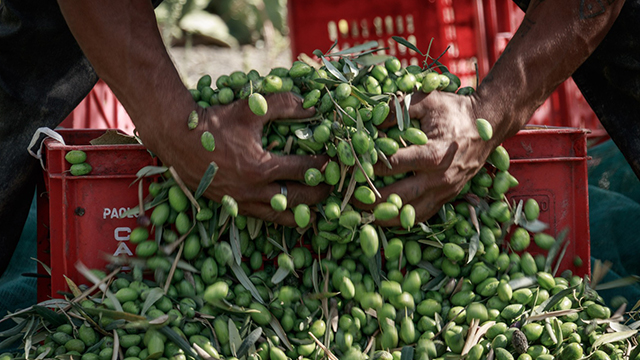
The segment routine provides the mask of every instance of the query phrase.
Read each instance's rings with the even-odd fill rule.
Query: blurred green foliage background
[[[183,45],[191,42],[233,47],[237,45],[253,45],[260,46],[261,42],[277,41],[279,38],[286,37],[288,33],[286,22],[287,13],[286,0],[164,0],[155,11],[165,42],[169,46]]]

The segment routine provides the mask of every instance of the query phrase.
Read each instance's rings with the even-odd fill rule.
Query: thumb
[[[282,93],[276,93],[270,94],[265,97],[268,104],[268,109],[265,117],[266,121],[281,119],[299,119],[311,117],[315,115],[315,108],[313,107],[306,109],[302,108],[303,99],[298,95],[292,92],[284,92]]]

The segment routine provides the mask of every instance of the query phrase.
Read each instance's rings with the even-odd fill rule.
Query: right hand
[[[163,132],[161,146],[155,137],[151,138],[142,136],[144,142],[163,162],[167,166],[173,166],[181,178],[189,188],[196,189],[210,162],[214,161],[219,168],[211,184],[205,193],[206,197],[219,202],[224,195],[229,195],[238,202],[239,213],[292,227],[296,226],[292,211],[276,212],[271,208],[270,201],[273,195],[280,193],[282,183],[287,185],[288,208],[292,208],[301,203],[314,204],[321,202],[329,195],[330,187],[324,183],[312,188],[302,183],[305,171],[311,167],[322,169],[329,159],[325,156],[278,155],[263,150],[261,139],[264,127],[269,121],[280,119],[306,118],[314,115],[314,109],[302,109],[302,100],[291,93],[278,93],[267,96],[268,112],[263,116],[257,116],[250,110],[247,100],[237,100],[226,106],[213,106],[205,109],[198,107],[199,121],[197,128],[193,130],[188,130],[186,117],[178,123],[178,128]],[[200,143],[200,135],[205,131],[209,131],[214,135],[216,146],[213,152],[206,151]]]
[[[389,157],[390,169],[380,162],[375,165],[376,176],[394,175],[408,173],[412,175],[380,189],[381,197],[376,204],[368,206],[354,201],[357,207],[371,210],[377,203],[386,201],[387,197],[393,193],[398,194],[405,203],[411,204],[415,209],[417,222],[426,221],[432,216],[447,202],[451,201],[484,164],[492,149],[499,144],[498,138],[487,142],[480,139],[475,120],[479,100],[475,95],[464,96],[435,91],[429,94],[419,93],[414,95],[409,112],[410,118],[420,120],[421,128],[429,139],[426,145],[412,145],[401,149],[395,154]],[[377,221],[382,226],[400,226],[399,218],[387,221]],[[391,113],[382,127],[395,125],[395,116]]]

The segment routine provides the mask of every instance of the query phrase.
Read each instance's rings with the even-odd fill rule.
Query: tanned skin
[[[494,66],[478,87],[477,92],[470,96],[464,96],[436,91],[429,94],[414,94],[409,112],[411,117],[420,120],[422,129],[429,138],[429,144],[401,149],[389,159],[393,169],[388,169],[384,164],[375,164],[376,175],[388,175],[414,171],[415,176],[408,177],[380,190],[383,201],[391,193],[398,193],[405,203],[410,203],[416,208],[416,221],[425,221],[439,210],[443,204],[455,197],[463,187],[484,164],[491,151],[506,139],[516,134],[526,123],[535,111],[551,94],[566,79],[585,61],[603,39],[615,21],[625,0],[532,0],[521,25]],[[493,125],[494,135],[488,143],[480,139],[475,123],[476,118],[485,118]],[[399,225],[399,219],[380,223],[387,226]],[[358,203],[358,207],[369,208],[373,207]]]
[[[276,212],[270,206],[270,197],[280,192],[280,183],[284,182],[288,188],[288,206],[292,207],[300,203],[313,204],[320,202],[329,195],[330,187],[325,185],[310,187],[300,184],[306,170],[311,167],[321,168],[328,161],[328,157],[302,156],[278,156],[262,150],[261,138],[263,127],[270,120],[286,118],[302,118],[315,115],[313,109],[302,109],[302,100],[290,93],[267,96],[269,110],[265,116],[256,116],[250,110],[246,100],[236,101],[227,106],[215,106],[205,109],[198,107],[182,82],[166,50],[159,33],[154,12],[150,1],[111,0],[106,1],[59,0],[59,5],[71,31],[99,76],[108,84],[130,115],[145,146],[158,156],[165,165],[174,167],[180,176],[191,189],[196,189],[202,176],[211,161],[215,161],[219,169],[212,184],[204,194],[209,198],[220,202],[223,195],[230,195],[238,202],[240,213],[291,226],[296,226],[292,211]],[[200,135],[206,130],[213,134],[216,141],[216,151],[206,152],[200,143]],[[194,110],[198,111],[200,120],[197,129],[190,131],[187,126],[188,116]]]

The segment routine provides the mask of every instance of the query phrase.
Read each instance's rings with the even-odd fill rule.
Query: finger
[[[443,95],[440,91],[434,91],[428,94],[420,92],[413,95],[411,100],[411,104],[409,108],[409,114],[410,118],[415,119],[421,119],[428,116],[433,116],[435,107],[435,105]]]
[[[452,196],[444,195],[449,193],[450,188],[443,186],[433,187],[429,192],[420,197],[411,200],[411,201],[403,199],[403,204],[410,204],[414,207],[416,214],[415,222],[423,222],[428,220],[439,211],[442,206],[447,202],[451,200]],[[384,221],[376,220],[375,224],[385,227],[396,226],[400,226],[400,217],[399,217]]]
[[[445,191],[434,192],[433,194],[429,194],[414,200],[411,204],[416,210],[416,222],[423,222],[428,220],[434,216],[442,207],[446,203],[452,200],[455,195],[451,195],[451,191],[452,190],[440,187]]]
[[[375,204],[365,204],[352,197],[351,203],[359,209],[372,211],[379,203],[387,201],[388,197],[392,194],[396,194],[401,197],[403,204],[410,202],[419,197],[424,193],[428,181],[425,174],[419,174],[407,177],[382,188],[377,188],[381,196],[376,198]]]
[[[454,185],[449,182],[447,177],[441,174],[421,173],[416,174],[395,182],[383,188],[381,192],[385,199],[391,194],[398,194],[402,200],[403,204],[411,203],[422,197],[429,196],[437,196],[450,197],[449,192],[456,192],[450,188]]]
[[[329,161],[329,157],[325,155],[312,156],[304,155],[282,155],[272,154],[266,165],[266,169],[263,174],[265,180],[271,182],[285,180],[294,180],[303,181],[305,172],[311,168],[322,170],[325,165]]]
[[[283,93],[276,93],[267,95],[266,98],[268,105],[268,109],[266,115],[264,116],[265,122],[280,119],[298,119],[311,117],[315,115],[315,108],[312,107],[305,110],[302,106],[303,100],[295,94],[291,92],[285,92]]]
[[[377,127],[381,129],[386,129],[394,126],[397,125],[397,117],[395,111],[395,106],[392,102],[392,104],[390,104],[390,111],[386,119],[379,125]]]
[[[451,162],[457,150],[457,144],[451,144],[447,149],[443,143],[434,142],[423,145],[413,145],[400,149],[393,155],[388,158],[391,169],[380,160],[374,166],[375,174],[380,176],[393,175],[416,171],[429,171],[435,168],[446,168]]]
[[[263,203],[255,202],[244,202],[239,204],[239,212],[244,215],[251,216],[256,218],[290,227],[296,227],[296,225],[293,212],[288,209],[281,212],[277,212],[271,208],[271,206]]]
[[[283,193],[283,189],[286,189],[287,207],[292,208],[302,203],[312,205],[320,203],[328,197],[331,191],[331,186],[323,183],[313,187],[297,182],[289,181],[282,183],[271,183],[256,191],[246,190],[251,197],[247,197],[245,201],[252,201],[270,204],[271,199],[274,195]]]

